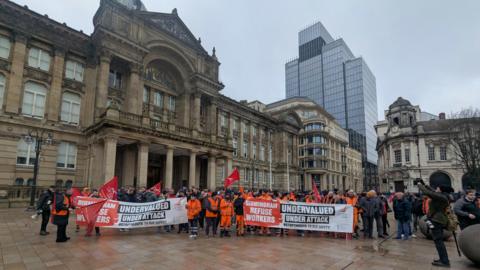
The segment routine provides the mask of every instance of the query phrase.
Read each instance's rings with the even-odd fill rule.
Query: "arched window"
[[[23,185],[24,181],[24,179],[22,178],[16,178],[14,184],[15,185],[19,186]]]
[[[27,181],[26,185],[28,186],[32,186],[33,184],[33,179],[31,178],[30,177]]]
[[[27,82],[25,85],[24,95],[23,99],[22,114],[30,116],[40,118],[44,118],[45,104],[46,100],[47,90],[43,85],[36,83],[31,82]]]
[[[0,73],[0,108],[3,104],[4,94],[5,92],[6,80],[4,75]]]
[[[68,179],[65,183],[65,188],[68,189],[72,188],[73,184],[73,181],[69,179],[69,181]]]
[[[79,95],[67,92],[66,91],[63,95],[62,99],[61,120],[63,122],[65,122],[71,124],[75,124],[75,125],[79,123],[80,109],[81,102],[81,98]]]

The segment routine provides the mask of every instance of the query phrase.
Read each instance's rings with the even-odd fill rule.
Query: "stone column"
[[[128,86],[126,93],[126,101],[127,109],[126,107],[127,112],[140,115],[142,110],[143,96],[143,89],[144,88],[140,89],[139,66],[139,65],[135,63],[131,63],[130,68],[130,76]]]
[[[216,174],[216,158],[214,154],[210,154],[210,155],[208,159],[208,173],[207,184],[207,188],[213,191],[215,190]]]
[[[104,140],[104,167],[104,181],[106,182],[108,181],[115,176],[116,151],[117,143],[117,138],[113,137],[105,137]]]
[[[218,129],[217,122],[217,104],[212,100],[210,107],[209,115],[210,129],[211,129],[210,132],[212,135],[212,140],[215,140]]]
[[[65,53],[63,49],[55,48],[55,53],[53,61],[53,73],[51,86],[50,91],[48,97],[48,103],[47,114],[48,120],[55,121],[59,121],[59,115],[60,107],[62,103],[61,101],[62,95],[62,86],[64,66],[64,57]]]
[[[23,79],[24,65],[26,62],[26,49],[27,37],[23,35],[19,34],[15,34],[15,42],[13,46],[12,55],[12,62],[10,72],[11,76],[9,78],[8,83],[8,87],[6,87],[5,108],[6,112],[15,114],[19,113],[20,100],[21,94],[23,91]]]
[[[189,170],[189,187],[196,186],[196,157],[197,151],[193,150],[192,149],[190,153]]]
[[[164,122],[170,122],[170,120],[168,116],[169,112],[169,95],[165,93],[163,93],[163,105],[162,118]]]
[[[243,145],[244,141],[243,126],[243,122],[240,118],[239,120],[239,128],[238,126],[239,138],[237,144],[238,149],[237,152],[239,157],[243,158],[244,154],[244,152]]]
[[[139,183],[139,186],[147,186],[148,161],[149,151],[149,144],[147,143],[141,142],[136,146],[138,146],[137,161],[137,170],[136,175],[137,179],[137,183]]]
[[[125,186],[130,185],[134,186],[134,179],[136,175],[136,166],[137,150],[130,146],[127,146],[123,152],[122,157],[122,185]],[[137,184],[138,186],[138,181]]]
[[[100,57],[97,78],[97,88],[95,101],[96,107],[96,116],[99,117],[104,111],[106,107],[108,95],[109,79],[110,65],[111,57],[108,52],[104,52]]]
[[[200,130],[200,115],[201,99],[201,95],[200,93],[196,93],[192,96],[194,96],[193,109],[192,119],[194,124],[191,129],[198,130],[196,131]]]
[[[173,161],[174,147],[169,145],[167,146],[166,147],[167,151],[166,158],[166,163],[165,178],[164,180],[165,184],[165,188],[167,188],[171,189],[173,186]]]
[[[231,157],[227,157],[227,171],[226,175],[227,173],[226,177],[227,176],[232,173],[233,169],[233,161]]]

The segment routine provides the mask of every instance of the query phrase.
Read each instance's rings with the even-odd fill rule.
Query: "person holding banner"
[[[358,199],[355,195],[353,190],[349,190],[345,199],[347,204],[352,206],[353,208],[354,213],[353,218],[353,236],[354,238],[358,238],[358,228],[359,214],[359,210]]]
[[[89,237],[92,236],[93,227],[95,228],[95,230],[96,236],[100,236],[100,228],[92,225],[94,225],[95,222],[93,222],[93,224],[89,224],[88,223],[86,232],[85,237]],[[100,198],[100,197],[99,193],[97,189],[93,189],[92,192],[89,197],[94,198]]]
[[[202,209],[200,202],[196,196],[196,195],[192,194],[186,205],[187,213],[188,220],[190,229],[190,238],[196,238],[198,235],[198,221],[199,215]]]
[[[244,208],[243,210],[245,199],[242,193],[239,192],[235,194],[236,196],[233,203],[235,216],[236,220],[236,235],[239,236],[244,236],[244,229],[245,225],[244,216]]]

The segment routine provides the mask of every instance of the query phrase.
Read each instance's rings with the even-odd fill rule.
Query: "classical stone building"
[[[31,185],[35,155],[34,143],[28,144],[24,136],[32,131],[43,131],[53,136],[54,144],[43,146],[39,162],[38,186],[44,186],[59,183],[76,186],[98,186],[115,176],[119,177],[120,185],[150,186],[161,180],[165,187],[178,189],[183,186],[194,186],[213,189],[222,185],[223,179],[236,167],[240,170],[241,186],[285,190],[305,187],[301,180],[304,170],[299,168],[298,135],[304,133],[302,120],[298,117],[293,121],[283,113],[272,112],[251,108],[244,102],[238,102],[220,94],[224,86],[218,76],[220,64],[215,54],[215,48],[210,55],[184,24],[175,9],[170,13],[149,12],[140,1],[126,0],[102,0],[93,20],[94,33],[87,35],[12,2],[0,0],[0,148],[0,185]],[[330,187],[340,187],[347,175],[341,168],[346,139],[342,137],[332,145],[335,155],[335,171],[331,171]],[[324,121],[328,125],[335,122],[329,115]],[[344,133],[332,127],[332,132]]]
[[[299,159],[299,176],[292,181],[298,181],[300,189],[311,190],[313,178],[318,188],[324,190],[329,190],[337,188],[341,190],[352,189],[360,192],[363,188],[362,159],[361,153],[348,146],[348,132],[340,126],[338,122],[327,112],[320,106],[310,99],[303,97],[293,97],[270,104],[264,106],[260,101],[255,101],[248,104],[251,107],[271,115],[275,118],[284,120],[300,127],[298,134],[298,143],[294,141],[293,145],[298,145],[297,149],[288,149],[284,150],[289,157],[295,160]]]
[[[412,180],[421,178],[432,186],[445,185],[450,185],[456,190],[461,190],[464,171],[455,154],[449,135],[451,126],[456,119],[445,119],[445,114],[441,113],[439,117],[435,117],[430,114],[422,112],[418,106],[413,106],[409,101],[399,97],[385,112],[385,120],[378,122],[376,129],[378,136],[377,150],[379,157],[379,174],[381,185],[381,191],[418,191]]]

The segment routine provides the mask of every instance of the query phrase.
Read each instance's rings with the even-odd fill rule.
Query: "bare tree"
[[[460,164],[462,164],[467,177],[469,178],[469,186],[479,188],[480,186],[480,110],[478,109],[468,108],[470,109],[464,109],[451,115],[452,123],[450,126],[450,139],[453,145],[453,149]]]

